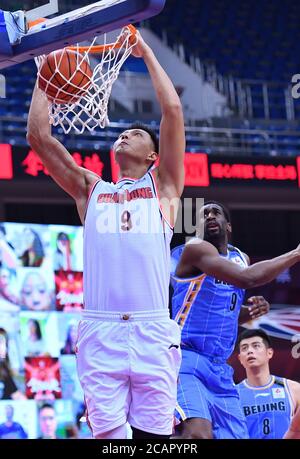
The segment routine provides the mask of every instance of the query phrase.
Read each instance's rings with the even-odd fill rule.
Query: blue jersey
[[[178,323],[182,330],[182,345],[183,349],[187,347],[205,355],[217,358],[221,361],[226,361],[233,351],[237,335],[238,323],[238,318],[243,300],[245,291],[241,289],[203,273],[194,278],[183,279],[176,277],[174,273],[184,246],[179,246],[172,251],[171,272],[174,291],[172,302],[172,317]],[[247,262],[244,256],[240,250],[228,244],[228,252],[226,256],[219,255],[243,266],[247,266]]]
[[[25,432],[23,428],[20,424],[16,422],[12,422],[12,426],[8,426],[4,423],[0,425],[0,439],[27,439],[28,437],[27,433]]]
[[[243,410],[245,415],[250,438],[255,439],[281,439],[289,427],[294,411],[294,406],[288,385],[286,379],[273,376],[271,376],[271,380],[266,386],[254,387],[249,385],[246,379],[237,385]]]

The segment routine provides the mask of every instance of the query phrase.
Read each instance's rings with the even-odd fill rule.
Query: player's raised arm
[[[184,166],[185,140],[184,121],[181,102],[172,82],[164,70],[159,63],[150,47],[145,42],[139,33],[138,38],[138,42],[133,49],[132,54],[137,57],[142,57],[148,69],[157,98],[161,108],[162,115],[160,129],[158,179],[161,195],[170,199],[181,196],[184,185]]]
[[[89,190],[93,182],[98,179],[97,175],[85,169],[78,166],[64,146],[55,138],[51,134],[51,129],[48,116],[48,102],[45,94],[36,85],[33,93],[31,105],[28,118],[27,135],[27,139],[30,145],[39,156],[53,179],[69,194],[76,200],[78,208],[81,201],[87,200]]]
[[[227,282],[240,288],[251,288],[265,284],[272,281],[283,271],[300,261],[300,245],[294,250],[272,259],[256,263],[248,267],[243,267],[238,264],[221,257],[218,251],[213,245],[206,241],[194,239],[185,248],[183,252],[175,274],[180,277],[185,277],[185,268],[192,265],[196,270],[201,271],[222,281]]]

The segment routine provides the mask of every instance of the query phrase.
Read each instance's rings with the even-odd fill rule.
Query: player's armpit
[[[285,434],[283,438],[284,439],[300,439],[300,406],[299,406],[292,420],[288,430]]]
[[[293,380],[288,379],[287,382],[295,407],[296,410],[300,409],[300,383]],[[299,423],[300,421],[300,414],[299,416]]]

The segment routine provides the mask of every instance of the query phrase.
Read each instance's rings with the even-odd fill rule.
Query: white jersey
[[[124,178],[115,184],[99,180],[95,185],[91,193],[87,207],[84,230],[84,311],[126,312],[167,310],[170,272],[170,243],[173,231],[163,217],[161,211],[153,174],[149,171],[141,178],[136,180],[128,178]]]

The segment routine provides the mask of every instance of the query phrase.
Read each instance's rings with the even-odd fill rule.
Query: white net
[[[107,115],[108,105],[113,83],[117,79],[121,67],[130,54],[137,41],[134,26],[125,26],[113,44],[106,44],[107,34],[102,35],[102,45],[98,45],[98,37],[94,38],[90,45],[84,48],[78,44],[71,49],[77,53],[75,61],[67,68],[72,69],[67,76],[62,72],[63,66],[64,53],[54,53],[50,64],[55,63],[55,69],[50,65],[51,71],[50,78],[43,70],[43,65],[48,57],[44,55],[34,58],[38,69],[37,74],[40,88],[48,95],[49,103],[49,122],[55,126],[61,126],[64,132],[68,133],[73,129],[78,133],[82,133],[86,130],[92,131],[98,127],[104,128],[110,123]]]

